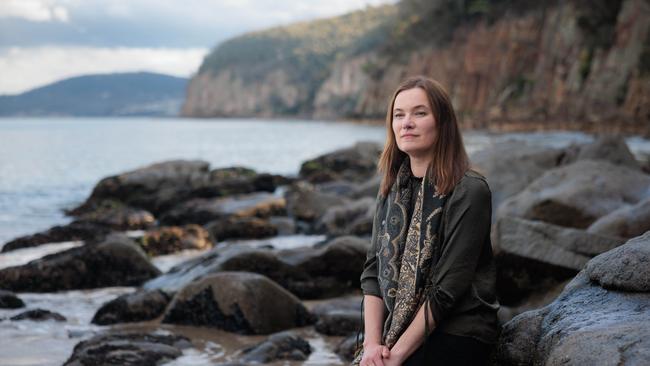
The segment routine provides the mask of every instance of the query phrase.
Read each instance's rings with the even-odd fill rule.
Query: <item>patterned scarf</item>
[[[412,192],[410,183],[411,171],[408,156],[402,163],[398,172],[396,183],[392,186],[387,201],[386,217],[380,218],[382,225],[377,234],[377,254],[379,283],[384,303],[389,312],[383,328],[383,343],[391,349],[409,325],[419,309],[431,293],[433,269],[440,255],[440,242],[437,234],[442,215],[442,209],[448,196],[439,194],[426,173],[417,192]],[[412,199],[417,199],[409,218],[408,211]],[[362,351],[352,363],[357,365],[362,356]],[[410,220],[408,227],[405,223]],[[428,334],[428,328],[424,332]]]

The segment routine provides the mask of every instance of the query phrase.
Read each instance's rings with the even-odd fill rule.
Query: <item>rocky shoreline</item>
[[[23,292],[49,292],[135,285],[136,291],[112,299],[98,309],[91,323],[112,327],[136,322],[216,329],[236,334],[266,336],[266,340],[238,351],[225,365],[307,360],[314,347],[295,330],[307,327],[325,336],[343,337],[336,351],[343,362],[350,361],[360,323],[359,275],[369,243],[375,198],[380,182],[375,172],[380,146],[372,143],[361,143],[304,162],[296,177],[259,173],[245,167],[211,168],[205,161],[167,161],[102,179],[85,202],[67,212],[75,221],[5,243],[4,252],[56,242],[83,241],[84,245],[45,256],[23,265],[0,269],[0,308],[27,308],[25,312],[4,321],[67,321],[53,309],[37,309],[20,299]],[[493,246],[498,265],[498,293],[502,306],[498,316],[504,327],[494,358],[494,365],[579,365],[605,359],[607,364],[635,365],[650,361],[645,329],[639,325],[650,321],[650,266],[650,168],[634,158],[622,138],[602,137],[592,143],[561,148],[539,148],[512,141],[472,154],[473,165],[487,176],[493,193]],[[179,357],[195,340],[179,335],[121,331],[117,328],[79,342],[66,365],[97,364],[152,365]],[[254,247],[238,244],[238,240],[268,238],[296,234],[321,234],[326,238],[322,242],[290,249],[267,246]],[[201,253],[163,273],[150,262],[157,256],[177,253],[191,249]],[[304,305],[315,298],[321,303],[314,307]],[[124,235],[130,230],[139,230],[140,235]]]

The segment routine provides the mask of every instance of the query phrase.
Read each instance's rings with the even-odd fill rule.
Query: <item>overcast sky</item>
[[[206,53],[223,40],[246,32],[294,22],[342,14],[365,6],[396,2],[396,0],[331,0],[325,1],[297,0],[64,0],[0,0],[0,94],[16,94],[64,78],[83,74],[134,71],[150,71],[188,77],[197,69]]]

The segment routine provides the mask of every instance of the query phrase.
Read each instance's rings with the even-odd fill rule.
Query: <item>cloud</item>
[[[58,4],[52,0],[3,0],[0,4],[0,18],[20,18],[35,22],[49,22],[53,21],[66,22],[69,20],[68,10],[63,6]]]
[[[156,72],[178,76],[187,77],[197,70],[208,50],[204,48],[183,49],[161,48],[125,48],[49,47],[27,48],[14,47],[0,51],[0,70],[3,70],[3,76],[0,80],[0,94],[17,94],[39,86],[70,77],[82,75],[101,73],[144,71]]]

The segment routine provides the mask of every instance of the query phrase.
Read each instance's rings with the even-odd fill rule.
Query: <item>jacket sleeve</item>
[[[377,236],[377,232],[379,229],[379,224],[380,204],[382,201],[380,196],[377,196],[375,211],[374,215],[372,231],[371,242],[370,246],[367,252],[366,258],[360,279],[362,292],[365,295],[373,295],[378,297],[382,297],[378,281],[378,268],[376,254]]]
[[[461,192],[455,192],[453,201],[449,202],[448,211],[444,224],[444,235],[441,255],[433,271],[432,291],[429,295],[430,307],[437,327],[448,315],[456,303],[468,290],[474,278],[479,259],[484,248],[485,243],[489,241],[491,222],[491,192],[486,182],[483,179],[464,177],[470,181],[457,186]]]

